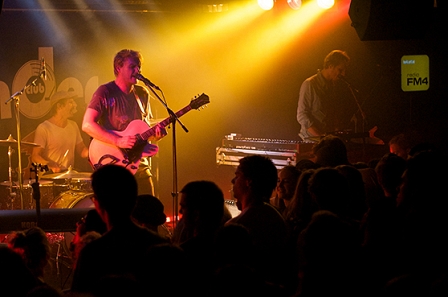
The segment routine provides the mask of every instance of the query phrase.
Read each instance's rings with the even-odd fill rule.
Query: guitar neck
[[[141,134],[142,138],[146,140],[150,139],[149,138],[155,134],[155,126],[151,127],[153,128],[150,128]],[[188,112],[192,109],[191,105],[188,105],[186,106],[174,114],[179,118]],[[173,117],[169,116],[171,117],[168,117],[162,121],[158,123],[158,125],[164,128],[172,122],[173,122]]]

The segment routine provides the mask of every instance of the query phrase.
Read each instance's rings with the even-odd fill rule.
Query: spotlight
[[[325,9],[329,9],[329,8],[333,7],[334,3],[334,0],[317,0],[318,6]]]
[[[290,7],[291,8],[295,10],[301,9],[300,8],[302,4],[302,0],[287,0],[287,2]]]
[[[258,5],[264,10],[271,10],[273,8],[274,4],[274,0],[258,0]]]

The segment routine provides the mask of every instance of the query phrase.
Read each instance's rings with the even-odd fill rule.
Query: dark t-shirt
[[[123,131],[132,120],[138,119],[143,120],[145,116],[142,112],[136,98],[138,97],[141,101],[146,113],[150,113],[148,102],[149,93],[146,89],[137,85],[134,86],[134,91],[129,94],[124,94],[114,81],[112,81],[99,87],[94,94],[87,108],[92,108],[100,113],[99,124],[107,130],[112,130]]]
[[[261,204],[251,206],[241,212],[241,214],[228,221],[226,224],[240,224],[247,228],[252,239],[254,246],[253,254],[256,259],[256,268],[267,277],[267,280],[275,282],[282,283],[286,280],[287,275],[291,272],[292,258],[291,251],[287,249],[288,235],[287,226],[285,221],[279,212],[271,205],[267,203],[259,203]]]
[[[95,110],[101,114],[98,123],[107,130],[124,131],[130,122],[137,119],[144,120],[146,119],[147,124],[152,116],[149,101],[149,93],[147,89],[141,86],[134,85],[133,90],[130,94],[125,94],[116,84],[114,80],[110,82],[102,85],[95,91],[88,107]],[[142,177],[146,182],[151,173],[151,163],[150,158],[142,158],[137,172],[135,177]],[[142,109],[139,105],[137,98],[141,101]]]

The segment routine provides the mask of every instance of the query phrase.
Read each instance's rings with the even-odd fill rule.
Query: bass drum
[[[60,208],[94,208],[94,205],[91,199],[93,196],[93,192],[69,191],[67,191],[60,194],[50,206],[50,210],[52,208],[62,209]],[[62,242],[62,247],[67,256],[71,256],[70,248],[70,244],[73,239],[75,234],[72,232],[64,232]]]
[[[93,208],[94,206],[93,202],[91,201],[91,197],[93,197],[93,192],[74,191],[70,190],[58,195],[54,202],[50,206],[50,208]]]

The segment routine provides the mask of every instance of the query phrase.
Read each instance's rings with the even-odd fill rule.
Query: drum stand
[[[10,187],[9,188],[9,197],[8,201],[10,204],[11,211],[14,207],[14,201],[16,197],[16,193],[13,192],[12,170],[11,156],[14,151],[11,146],[8,146],[8,179]]]
[[[35,182],[31,184],[33,191],[33,198],[36,202],[37,227],[38,226],[40,225],[40,214],[41,204],[40,206],[41,197],[39,181],[39,171],[42,172],[47,171],[49,170],[47,165],[43,165],[35,163],[31,163],[33,168],[30,168],[30,172],[33,173],[34,171],[35,175]]]
[[[33,168],[30,168],[31,173],[35,172],[35,182],[31,184],[33,191],[33,198],[36,202],[37,227],[39,226],[40,220],[40,214],[41,204],[40,206],[41,197],[39,179],[39,172],[43,172],[49,170],[48,166],[35,163],[31,163]],[[63,263],[61,259],[62,255],[61,248],[61,244],[64,239],[63,235],[57,234],[50,234],[52,235],[47,234],[47,236],[55,245],[56,243],[57,249],[56,254],[54,259],[56,268],[56,273],[58,277],[61,277],[61,270],[60,263]],[[69,268],[72,268],[68,265],[65,265]]]
[[[72,275],[73,262],[70,256],[65,252],[63,247],[64,241],[64,233],[47,233],[47,237],[48,237],[52,247],[52,252],[54,247],[56,248],[55,254],[50,257],[50,260],[54,262],[56,274],[57,279],[60,281],[59,285],[61,290],[64,290],[67,283]],[[67,276],[63,275],[64,266],[68,271]]]

